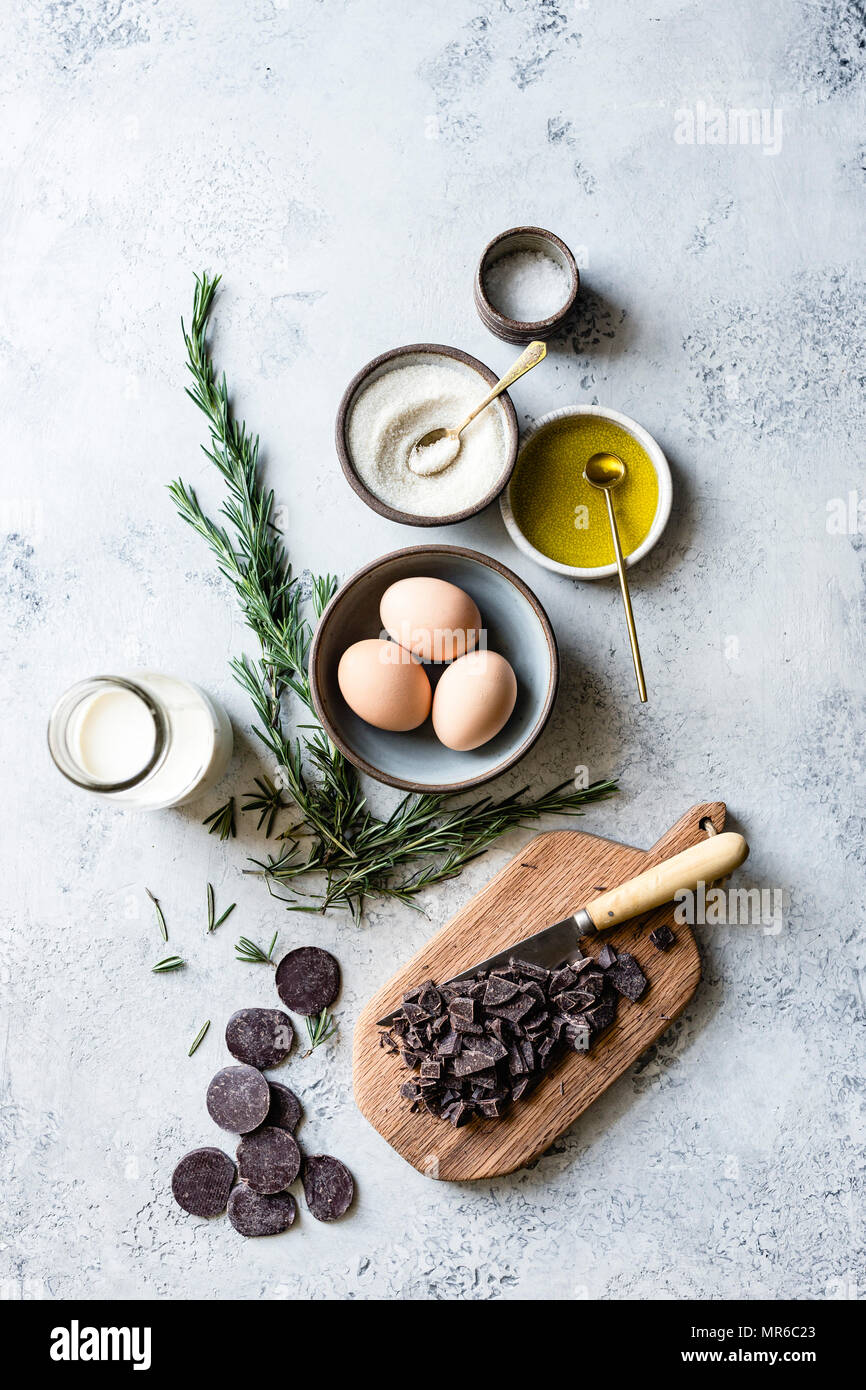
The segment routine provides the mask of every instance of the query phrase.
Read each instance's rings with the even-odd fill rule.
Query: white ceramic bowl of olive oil
[[[521,460],[525,461],[527,450],[541,433],[558,422],[594,418],[610,422],[630,437],[648,459],[656,476],[658,492],[655,510],[650,526],[643,538],[626,556],[626,567],[634,566],[655,546],[663,532],[671,513],[673,490],[670,468],[664,453],[655,439],[637,422],[612,409],[593,405],[581,405],[559,409],[544,415],[525,431],[513,476],[500,498],[501,513],[510,537],[520,550],[540,565],[555,573],[578,580],[594,580],[610,578],[617,574],[615,563],[582,566],[566,563],[545,553],[528,537],[517,518],[514,503],[515,491],[521,481]],[[624,497],[618,489],[611,494],[619,521]],[[562,505],[576,512],[568,498],[563,497]],[[577,458],[574,468],[582,470],[582,465]],[[599,493],[600,507],[604,511],[604,503]],[[578,525],[580,518],[576,515],[574,525]]]

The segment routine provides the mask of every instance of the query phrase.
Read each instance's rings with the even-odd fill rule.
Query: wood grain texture
[[[541,1154],[660,1036],[691,999],[700,980],[700,957],[692,930],[676,924],[676,943],[667,954],[658,952],[648,940],[649,932],[662,922],[673,923],[673,905],[668,905],[604,934],[584,939],[584,949],[597,955],[603,940],[635,955],[651,983],[639,1004],[622,999],[614,1026],[596,1042],[588,1054],[567,1053],[546,1075],[530,1098],[511,1107],[502,1120],[474,1121],[456,1130],[446,1122],[422,1112],[412,1113],[398,1086],[410,1076],[401,1059],[379,1047],[376,1020],[398,1006],[403,992],[427,978],[442,982],[587,904],[598,894],[704,838],[707,820],[718,833],[724,828],[726,809],[723,802],[694,805],[648,852],[575,831],[565,830],[538,835],[377,992],[361,1013],[354,1034],[353,1078],[356,1103],[369,1122],[406,1161],[426,1175],[449,1181],[477,1180],[513,1172]]]

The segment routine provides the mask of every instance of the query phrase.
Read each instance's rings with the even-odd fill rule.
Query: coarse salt
[[[509,253],[497,260],[484,274],[484,289],[491,304],[504,316],[515,321],[530,323],[546,319],[557,313],[569,298],[570,278],[565,269],[550,256],[541,251],[523,250]]]

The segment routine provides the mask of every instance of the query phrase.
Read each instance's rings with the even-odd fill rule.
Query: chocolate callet
[[[225,1036],[227,1048],[233,1057],[240,1062],[260,1069],[272,1067],[283,1061],[290,1051],[294,1036],[294,1030],[289,1016],[281,1010],[271,1009],[249,1008],[235,1012],[228,1021]]]
[[[339,993],[340,983],[340,969],[337,961],[329,952],[317,947],[299,947],[284,956],[277,967],[275,978],[277,991],[283,1003],[294,1012],[306,1016],[318,1014],[333,1003]]]
[[[649,939],[659,952],[667,952],[676,940],[675,935],[669,925],[663,923],[650,934]]]
[[[174,1199],[186,1211],[194,1216],[215,1217],[225,1211],[236,1175],[235,1164],[223,1151],[213,1147],[205,1147],[191,1151],[182,1158],[175,1168],[171,1182]]]
[[[262,1124],[270,1107],[270,1093],[268,1083],[259,1071],[247,1064],[224,1068],[213,1077],[207,1090],[206,1103],[209,1114],[216,1124],[222,1128],[240,1134],[245,1134]]]
[[[313,1155],[305,1159],[303,1169],[303,1183],[305,1198],[311,1214],[320,1221],[335,1221],[347,1211],[354,1198],[354,1181],[350,1172],[340,1160],[328,1155]]]
[[[301,1119],[302,1109],[299,1099],[289,1088],[279,1083],[269,1082],[270,1106],[265,1121],[266,1125],[273,1126],[293,1133]]]
[[[617,961],[606,971],[606,979],[610,981],[620,994],[635,1002],[640,999],[648,986],[648,982],[635,958],[628,953],[623,952],[618,955]]]
[[[271,1194],[287,1188],[297,1178],[301,1165],[301,1155],[297,1143],[288,1132],[273,1126],[264,1126],[242,1139],[237,1151],[238,1174],[256,1193]]]
[[[234,1189],[228,1202],[228,1216],[233,1227],[244,1237],[253,1237],[275,1235],[285,1231],[294,1223],[297,1208],[295,1200],[289,1193],[259,1194],[242,1182]]]

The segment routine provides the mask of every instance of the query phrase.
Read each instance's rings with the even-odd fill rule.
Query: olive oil
[[[591,569],[615,562],[604,496],[583,479],[583,467],[594,453],[607,452],[618,455],[626,465],[626,476],[616,490],[615,508],[623,554],[628,557],[645,539],[652,526],[658,504],[658,477],[649,456],[630,433],[602,416],[575,416],[552,421],[531,437],[521,454],[509,492],[516,523],[535,549],[559,563]]]

